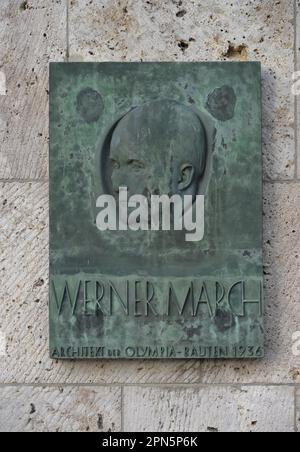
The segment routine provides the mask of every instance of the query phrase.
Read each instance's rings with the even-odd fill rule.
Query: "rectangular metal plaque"
[[[230,63],[98,63],[51,64],[50,71],[50,352],[53,359],[104,358],[160,359],[165,358],[263,358],[262,193],[261,120],[261,69],[259,63]]]

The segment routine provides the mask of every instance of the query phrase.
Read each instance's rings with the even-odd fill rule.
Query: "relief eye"
[[[129,166],[135,169],[144,169],[145,167],[145,166],[142,161],[132,159],[127,162]]]
[[[111,165],[112,169],[119,169],[120,167],[120,166],[119,162],[113,159],[111,159]]]

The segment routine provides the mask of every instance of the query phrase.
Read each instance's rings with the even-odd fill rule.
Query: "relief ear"
[[[180,169],[180,179],[178,182],[178,189],[182,191],[188,188],[189,188],[193,181],[194,180],[195,170],[192,164],[183,164]]]

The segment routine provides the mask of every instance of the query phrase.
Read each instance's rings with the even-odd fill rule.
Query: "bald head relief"
[[[165,194],[170,196],[175,194],[184,195],[196,195],[201,177],[205,169],[207,153],[206,134],[203,124],[197,114],[191,109],[177,102],[169,100],[158,100],[133,109],[120,120],[112,136],[109,159],[109,164],[111,168],[111,179],[113,191],[117,191],[119,186],[127,186],[130,194]]]
[[[193,210],[201,210],[202,218],[204,214],[204,197],[197,195],[200,182],[205,170],[207,155],[207,142],[205,129],[200,118],[191,108],[172,100],[159,100],[131,109],[117,124],[112,134],[106,163],[107,167],[106,171],[110,176],[110,185],[112,193],[115,197],[119,196],[119,227],[123,230],[129,226],[133,230],[160,230],[169,230],[173,215],[173,226],[175,230],[182,230],[184,222],[185,230],[194,231],[197,227],[197,218],[193,223]],[[161,207],[166,209],[163,218],[158,218]],[[104,207],[102,203],[98,203],[97,207]],[[203,234],[198,232],[196,240]],[[204,220],[200,230],[204,229]],[[166,215],[167,207],[170,213]],[[127,202],[126,213],[124,207]],[[131,208],[135,210],[129,214]],[[139,208],[135,209],[138,204]]]

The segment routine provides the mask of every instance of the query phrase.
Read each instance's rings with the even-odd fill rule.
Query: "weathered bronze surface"
[[[50,354],[54,359],[101,358],[257,358],[263,357],[262,201],[261,116],[261,71],[258,63],[85,63],[63,64],[51,64],[50,76]],[[151,228],[151,198],[162,195],[192,198],[194,214],[197,197],[204,200],[204,235],[193,241],[187,241],[187,230],[141,230],[142,226]],[[116,201],[117,215],[122,215],[121,188],[127,188],[128,197],[141,194],[149,204],[149,212],[143,224],[140,216],[140,230],[99,230],[99,205],[96,200],[102,195],[111,195]]]

